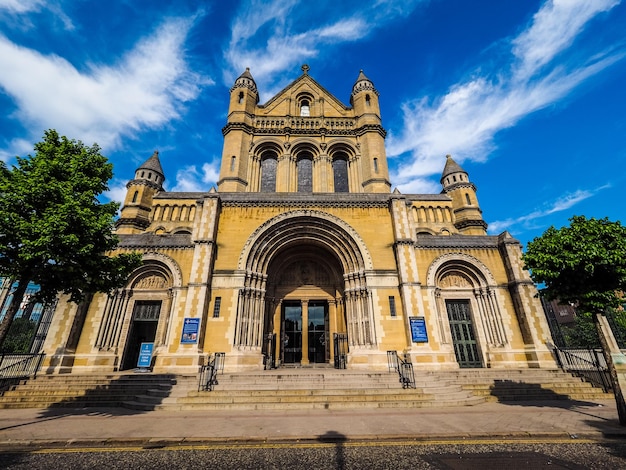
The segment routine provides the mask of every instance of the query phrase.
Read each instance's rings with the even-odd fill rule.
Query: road
[[[626,441],[622,440],[597,442],[573,439],[568,441],[515,440],[504,442],[481,440],[450,443],[404,441],[303,443],[294,442],[263,444],[172,446],[149,448],[63,448],[19,450],[6,450],[0,453],[0,468],[13,469],[53,469],[57,470],[98,469],[204,469],[304,469],[308,470],[329,469],[395,469],[442,469],[465,470],[566,469],[570,470],[587,469],[626,469]]]

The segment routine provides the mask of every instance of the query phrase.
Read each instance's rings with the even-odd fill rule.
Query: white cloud
[[[126,186],[127,182],[122,180],[115,179],[112,184],[109,185],[109,190],[104,192],[104,196],[110,200],[117,202],[121,204],[124,200],[126,196],[127,190]]]
[[[321,47],[359,40],[397,18],[411,13],[422,0],[414,0],[399,2],[384,0],[354,4],[346,4],[334,1],[322,0],[313,3],[294,0],[286,0],[260,1],[256,0],[247,4],[234,21],[231,28],[231,39],[228,47],[224,54],[229,66],[224,75],[225,82],[229,84],[247,67],[251,67],[255,80],[260,88],[270,88],[268,95],[271,95],[275,88],[280,86],[281,72],[290,69],[308,59],[319,56]]]
[[[0,0],[0,10],[5,10],[11,13],[18,14],[41,10],[41,8],[45,6],[46,2],[45,0]]]
[[[185,166],[178,170],[176,176],[176,184],[170,191],[195,192],[204,192],[210,190],[211,186],[216,186],[219,175],[219,161],[214,161],[210,163],[204,163],[199,171],[195,165]]]
[[[465,160],[484,161],[493,148],[493,138],[497,132],[512,126],[529,114],[545,107],[564,97],[586,79],[598,73],[624,57],[623,51],[597,54],[569,65],[550,65],[556,56],[572,45],[587,23],[597,14],[608,10],[617,4],[618,0],[599,0],[595,2],[580,0],[556,0],[546,2],[535,16],[530,26],[511,42],[511,65],[508,71],[494,71],[492,75],[479,72],[467,81],[453,85],[445,96],[434,100],[424,97],[406,103],[402,106],[404,123],[401,133],[389,135],[387,146],[389,157],[411,154],[405,163],[400,164],[391,178],[402,186],[409,186],[414,179],[422,180],[426,176],[440,173],[444,154],[452,153],[460,164]]]
[[[539,68],[548,63],[560,52],[571,45],[588,22],[599,13],[606,12],[619,4],[621,0],[552,0],[546,2],[534,16],[532,25],[513,41],[513,53],[520,61],[516,73],[522,77],[532,76]]]
[[[170,18],[157,28],[153,34],[143,39],[115,65],[92,64],[88,71],[82,72],[64,58],[54,55],[45,55],[12,42],[0,34],[0,85],[15,102],[18,108],[13,114],[31,133],[31,137],[38,138],[44,129],[55,128],[61,133],[89,144],[96,142],[108,151],[118,147],[123,136],[130,136],[139,131],[158,128],[172,120],[180,118],[184,103],[194,99],[203,87],[213,81],[192,71],[186,61],[184,43],[194,21],[182,18]]]
[[[18,155],[23,156],[34,153],[34,147],[33,143],[25,139],[14,139],[12,142],[11,151],[5,150],[0,149],[0,161],[8,162]]]
[[[578,190],[572,193],[568,193],[561,196],[550,205],[542,209],[536,210],[528,214],[515,218],[510,218],[505,220],[489,222],[489,233],[499,233],[513,226],[521,224],[527,226],[539,219],[555,213],[567,210],[574,206],[580,202],[592,197],[599,192],[612,186],[604,185],[591,190]]]
[[[10,15],[20,15],[20,23],[15,25],[25,29],[33,28],[34,26],[25,16],[29,14],[41,12],[43,10],[48,10],[55,21],[60,20],[63,24],[64,29],[69,30],[73,30],[74,26],[71,20],[63,10],[59,2],[54,1],[36,0],[0,0],[0,12],[4,11]]]

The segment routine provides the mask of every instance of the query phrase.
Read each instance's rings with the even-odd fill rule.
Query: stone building
[[[467,173],[449,156],[443,161],[440,194],[403,194],[391,191],[377,89],[361,71],[352,89],[348,107],[309,76],[307,65],[300,76],[266,103],[261,105],[255,81],[248,68],[231,87],[219,182],[207,192],[167,192],[163,187],[165,176],[157,152],[138,168],[130,182],[117,225],[119,252],[140,251],[145,263],[130,278],[126,287],[109,294],[98,293],[79,306],[60,298],[45,345],[48,372],[111,371],[136,368],[140,343],[154,343],[153,369],[162,372],[194,372],[206,354],[225,351],[227,371],[296,366],[329,367],[341,356],[350,368],[386,369],[388,349],[407,354],[417,369],[553,367],[555,362],[546,346],[550,334],[536,290],[521,262],[521,244],[506,232],[496,236],[487,235],[475,188]]]

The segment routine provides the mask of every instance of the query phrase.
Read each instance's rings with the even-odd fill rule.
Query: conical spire
[[[456,163],[452,156],[448,154],[446,157],[446,163],[442,175],[440,182],[443,184],[446,177],[454,173],[463,173],[467,176],[467,173],[460,165]]]
[[[148,170],[153,171],[164,177],[164,173],[160,162],[158,150],[155,150],[151,157],[144,162],[143,164],[138,167],[138,170]]]
[[[252,76],[248,67],[247,67],[245,71],[237,78],[231,90],[232,91],[237,88],[246,88],[252,91],[253,93],[258,94],[257,87],[253,77]]]
[[[360,70],[359,75],[353,87],[352,91],[351,96],[353,96],[363,91],[370,91],[378,95],[378,91],[376,90],[372,81],[364,74],[363,70]]]

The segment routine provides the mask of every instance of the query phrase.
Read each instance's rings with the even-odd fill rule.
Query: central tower
[[[239,76],[230,91],[230,101],[227,125],[223,128],[224,144],[218,188],[219,192],[364,193],[389,193],[390,185],[384,143],[386,133],[381,124],[378,93],[373,84],[361,70],[352,90],[350,98],[351,107],[345,105],[326,90],[308,74],[309,67],[304,65],[300,76],[265,104],[260,106],[257,86],[248,68]]]

